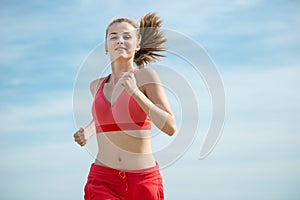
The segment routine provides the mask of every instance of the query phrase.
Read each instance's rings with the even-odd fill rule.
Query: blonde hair
[[[108,33],[109,28],[115,23],[119,23],[124,22],[128,23],[138,30],[137,33],[140,40],[140,50],[136,52],[134,57],[134,61],[139,68],[143,68],[147,64],[158,61],[160,57],[166,57],[158,52],[164,51],[167,49],[162,45],[168,40],[164,36],[163,32],[160,30],[162,21],[159,18],[155,13],[150,12],[144,16],[140,19],[140,23],[139,27],[136,21],[126,18],[118,18],[113,20],[108,26],[106,30],[106,38]]]

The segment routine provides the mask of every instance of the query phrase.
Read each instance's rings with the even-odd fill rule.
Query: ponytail
[[[151,62],[155,62],[159,60],[160,57],[166,57],[157,52],[166,51],[166,48],[162,46],[167,40],[164,36],[162,31],[160,29],[161,25],[161,21],[157,16],[155,13],[148,13],[143,17],[141,18],[140,23],[139,31],[140,37],[140,50],[136,52],[134,59],[134,61],[139,68],[143,68],[144,66],[145,65]]]

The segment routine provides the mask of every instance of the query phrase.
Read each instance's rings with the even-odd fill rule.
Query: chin
[[[113,60],[127,60],[131,58],[131,55],[126,54],[124,53],[125,54],[120,54],[113,56]]]

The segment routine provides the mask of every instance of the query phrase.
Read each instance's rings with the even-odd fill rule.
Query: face
[[[136,28],[135,28],[130,24],[126,22],[122,22],[120,23],[115,23],[111,25],[108,31],[106,42],[106,49],[110,56],[113,60],[120,58],[130,59],[134,57],[135,50],[139,50],[140,46],[137,35]]]

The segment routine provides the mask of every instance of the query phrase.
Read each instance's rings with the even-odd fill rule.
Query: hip
[[[99,166],[92,163],[88,177],[87,183],[85,187],[85,200],[96,199],[111,199],[112,197],[120,199],[139,199],[143,198],[145,200],[160,200],[164,199],[164,193],[163,188],[162,177],[160,173],[158,164],[156,162],[155,166],[138,170],[120,170],[102,166]]]

